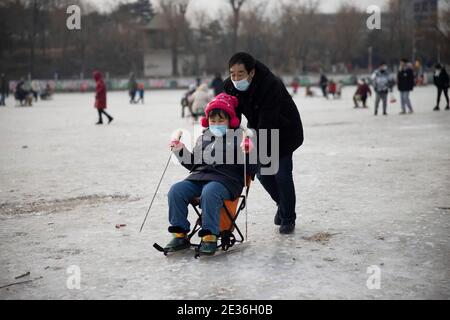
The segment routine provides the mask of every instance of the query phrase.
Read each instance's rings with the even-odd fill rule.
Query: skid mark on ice
[[[105,203],[131,201],[137,201],[141,199],[133,197],[129,195],[122,195],[118,194],[112,195],[101,195],[95,194],[91,195],[81,196],[72,198],[49,200],[40,200],[29,203],[12,203],[6,202],[0,204],[0,214],[9,216],[12,215],[20,215],[40,213],[51,213],[65,211],[70,211],[81,206],[93,206]]]

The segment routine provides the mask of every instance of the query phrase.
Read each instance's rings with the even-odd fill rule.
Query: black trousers
[[[441,88],[443,87],[439,88],[438,86],[438,92],[437,103],[437,107],[439,107],[440,103],[440,99],[443,92],[447,102],[447,106],[449,106],[449,99],[448,92],[448,88]]]
[[[267,191],[278,207],[278,211],[282,225],[295,223],[296,219],[296,213],[295,209],[296,205],[296,199],[295,188],[293,178],[293,155],[292,153],[279,159],[279,170],[275,175],[263,176],[259,172],[257,176],[265,190]]]
[[[103,114],[109,119],[113,118],[103,109],[98,109],[99,119],[99,123],[102,123],[103,122],[102,115]]]

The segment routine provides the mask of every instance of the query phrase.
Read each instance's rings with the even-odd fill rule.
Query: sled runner
[[[243,194],[234,200],[225,200],[222,208],[220,212],[220,235],[218,236],[217,249],[222,249],[223,252],[227,252],[238,243],[241,245],[246,239],[239,228],[236,222],[240,214],[247,206],[247,201],[250,185],[252,178],[247,175],[246,187],[244,190]],[[202,230],[202,211],[200,205],[200,198],[193,198],[189,204],[194,210],[198,217],[192,231],[188,234],[188,238],[191,244],[191,248],[195,248],[195,258],[202,256],[199,251],[200,243],[193,243],[192,238]],[[160,252],[167,256],[178,252],[169,252],[156,243],[152,246]]]

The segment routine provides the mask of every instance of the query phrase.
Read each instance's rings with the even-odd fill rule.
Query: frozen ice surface
[[[143,232],[138,231],[169,155],[168,140],[175,129],[182,128],[192,131],[192,123],[182,118],[179,103],[183,91],[147,91],[145,105],[129,105],[126,92],[108,93],[109,112],[116,118],[111,125],[95,126],[97,114],[93,106],[93,94],[57,94],[52,101],[38,103],[32,108],[15,108],[11,98],[0,113],[0,287],[14,282],[30,280],[34,281],[0,289],[1,299],[286,299],[360,299],[450,298],[449,218],[450,202],[450,111],[432,112],[435,101],[434,87],[418,88],[411,94],[416,113],[411,116],[399,116],[400,107],[398,103],[389,107],[389,117],[373,116],[373,98],[369,100],[370,110],[353,110],[351,98],[355,88],[346,87],[342,100],[327,101],[322,98],[303,98],[304,88],[295,99],[301,112],[305,131],[305,145],[294,155],[298,218],[296,234],[282,237],[272,222],[276,207],[258,181],[253,183],[249,198],[248,221],[250,246],[243,251],[198,261],[189,254],[166,258],[151,247],[155,241],[163,245],[171,238],[167,232],[167,193],[171,185],[188,175],[184,168],[171,164],[164,179]],[[368,290],[368,268],[375,265],[381,269],[381,289]],[[66,271],[72,265],[79,266],[81,274],[80,289],[67,289],[73,274]],[[245,230],[243,214],[238,223]],[[18,276],[28,272],[29,276],[16,280]],[[117,224],[127,225],[116,229]]]

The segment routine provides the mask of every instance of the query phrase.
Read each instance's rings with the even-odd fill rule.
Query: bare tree
[[[284,61],[282,66],[285,71],[302,71],[308,63],[310,55],[316,50],[317,44],[326,40],[319,37],[324,26],[322,25],[318,15],[319,1],[309,1],[300,3],[285,3],[280,6],[280,15],[277,29],[280,29],[279,42],[276,46],[279,50],[277,61]]]
[[[341,62],[348,63],[352,61],[358,53],[361,42],[361,36],[364,26],[365,21],[363,13],[355,6],[350,4],[343,4],[338,10],[336,17],[336,22],[334,26],[335,34],[335,45],[337,45],[338,52],[338,56]]]
[[[164,0],[160,0],[159,5],[161,9],[163,15],[168,24],[170,36],[170,43],[172,59],[172,76],[179,76],[178,65],[179,53],[179,49],[180,41],[182,37],[182,33],[185,28],[187,28],[188,24],[185,17],[189,1]]]
[[[237,48],[238,40],[238,32],[240,21],[240,17],[241,9],[246,0],[229,0],[229,4],[231,5],[233,13],[232,34],[232,42],[231,47],[233,52],[236,52]]]

